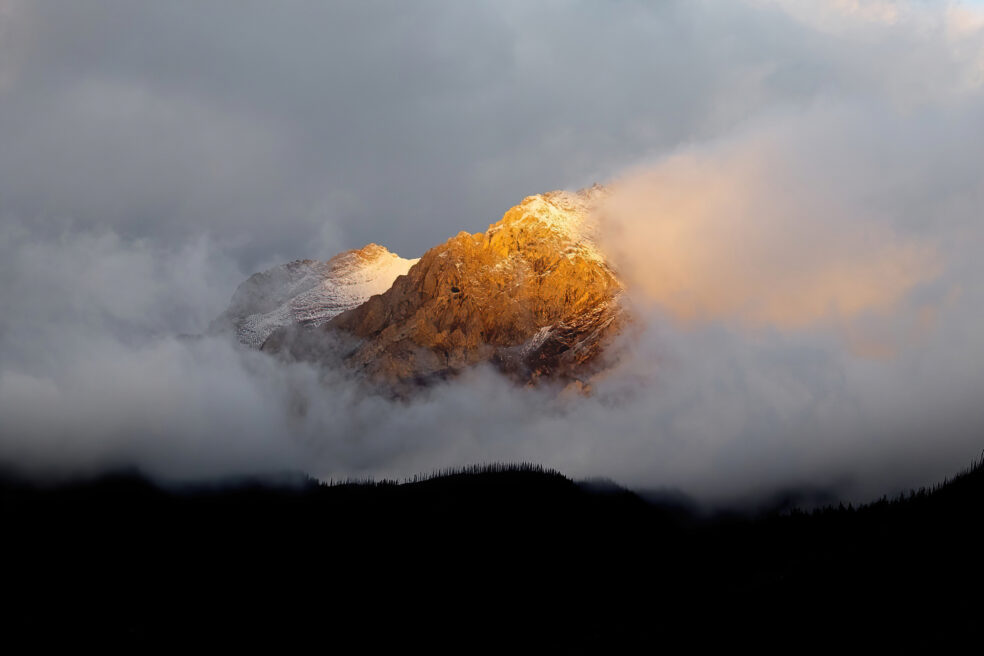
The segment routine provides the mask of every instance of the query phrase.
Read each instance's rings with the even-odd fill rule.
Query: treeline
[[[531,462],[508,463],[504,462],[491,462],[459,466],[454,466],[436,469],[428,473],[420,473],[405,477],[401,480],[391,479],[375,479],[371,477],[349,477],[337,479],[331,477],[323,484],[329,487],[344,486],[357,486],[384,487],[405,484],[415,484],[445,478],[449,478],[461,476],[473,476],[511,474],[528,474],[564,477],[560,472],[537,463]]]
[[[404,483],[413,484],[438,479],[465,476],[499,475],[504,474],[530,474],[548,476],[564,476],[559,472],[533,462],[507,463],[494,462],[455,467],[449,467],[435,470],[428,474],[418,474],[404,479]]]
[[[754,516],[690,513],[601,485],[579,485],[555,471],[533,463],[490,463],[443,469],[398,481],[355,481],[278,485],[253,482],[224,488],[164,490],[131,473],[56,487],[0,479],[0,556],[5,564],[3,640],[28,639],[35,649],[58,644],[143,648],[197,644],[255,647],[269,640],[279,652],[297,643],[374,651],[425,645],[429,651],[526,651],[605,652],[734,648],[743,644],[788,651],[850,648],[939,650],[977,632],[980,614],[982,528],[984,524],[984,458],[943,484],[859,506],[833,505],[807,512],[766,512]]]

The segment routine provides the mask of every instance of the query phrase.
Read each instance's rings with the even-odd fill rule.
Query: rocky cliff
[[[300,337],[297,330],[279,329],[267,340],[263,350],[293,353],[297,357],[316,358],[319,335],[338,332],[356,339],[344,362],[376,382],[396,384],[418,383],[452,375],[470,366],[487,362],[524,383],[546,378],[571,381],[585,379],[600,364],[599,356],[622,322],[621,283],[595,245],[589,211],[605,192],[596,187],[578,192],[553,192],[526,198],[483,233],[461,233],[429,251],[388,289]]]

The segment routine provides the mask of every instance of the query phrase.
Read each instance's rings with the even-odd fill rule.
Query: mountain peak
[[[313,260],[297,260],[253,275],[238,287],[228,309],[212,326],[218,329],[231,328],[235,330],[239,341],[246,345],[258,348],[276,329],[294,325],[319,326],[340,313],[364,302],[370,297],[388,289],[397,277],[406,273],[417,261],[402,258],[380,245],[371,243],[361,248],[343,252],[324,262]]]
[[[385,247],[375,243],[369,243],[361,248],[348,250],[338,254],[331,258],[328,262],[331,263],[336,262],[340,263],[353,260],[364,262],[372,262],[384,256],[397,256]]]
[[[608,193],[603,186],[597,185],[575,192],[558,190],[524,198],[520,204],[508,210],[500,221],[491,225],[487,232],[492,242],[492,247],[503,253],[511,249],[522,248],[524,243],[516,241],[517,234],[528,233],[528,238],[561,242],[564,246],[563,253],[569,257],[580,256],[603,264],[605,260],[595,244],[595,226],[592,215],[593,207]]]
[[[523,382],[541,378],[574,379],[589,374],[603,346],[617,330],[622,316],[620,303],[621,283],[594,244],[591,208],[605,190],[597,187],[577,192],[558,191],[529,197],[508,211],[484,233],[461,233],[428,251],[411,270],[384,293],[332,319],[324,329],[342,331],[363,340],[348,360],[349,364],[378,380],[398,384],[445,377],[479,362],[489,362]]]
[[[330,332],[354,338],[344,362],[374,381],[399,389],[450,376],[475,364],[489,363],[523,384],[544,379],[584,383],[601,365],[601,353],[622,325],[621,282],[596,245],[593,206],[608,193],[597,185],[580,191],[554,191],[525,198],[482,233],[462,232],[428,251],[418,260],[406,260],[375,243],[339,254],[327,262],[299,261],[252,277],[238,289],[231,308],[246,307],[234,313],[241,340],[269,352],[281,352],[299,359],[331,360],[339,356]],[[277,288],[276,303],[268,303],[262,289]],[[252,304],[239,302],[239,296],[252,298]]]

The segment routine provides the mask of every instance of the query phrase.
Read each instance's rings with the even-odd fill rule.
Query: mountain
[[[483,233],[461,233],[431,250],[386,292],[334,318],[322,329],[343,331],[363,340],[357,351],[347,358],[350,365],[377,379],[394,382],[442,377],[486,361],[525,382],[544,377],[575,380],[584,377],[619,323],[621,283],[594,243],[590,214],[591,206],[606,192],[598,187],[575,193],[555,192],[526,198]]]
[[[601,357],[626,318],[620,300],[623,287],[614,269],[596,246],[592,209],[608,192],[598,185],[577,192],[557,191],[528,197],[481,233],[462,232],[425,253],[419,260],[405,260],[375,245],[340,255],[326,263],[299,261],[256,275],[241,285],[223,319],[234,326],[242,342],[294,359],[328,362],[339,358],[338,340],[345,342],[340,359],[371,381],[400,388],[449,377],[473,365],[489,363],[523,384],[549,378],[583,390],[606,360]]]
[[[343,252],[327,261],[297,260],[253,275],[238,287],[231,300],[229,308],[213,323],[212,330],[234,330],[241,343],[257,348],[278,328],[295,325],[320,326],[338,314],[361,304],[372,296],[388,289],[397,277],[405,274],[416,261],[403,258],[372,242],[361,249]]]

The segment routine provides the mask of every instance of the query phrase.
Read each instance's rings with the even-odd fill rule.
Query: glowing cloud
[[[862,318],[892,313],[913,288],[939,274],[934,245],[899,231],[842,178],[844,167],[852,167],[848,151],[828,153],[830,166],[806,159],[800,153],[820,153],[819,135],[801,134],[782,128],[750,131],[742,138],[703,149],[690,149],[633,172],[614,184],[613,192],[599,210],[602,243],[639,299],[658,305],[677,318],[688,321],[735,319],[750,327],[766,324],[786,330],[820,324],[845,328]]]

